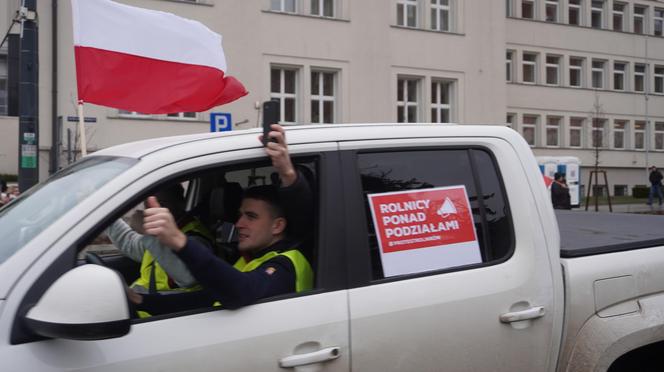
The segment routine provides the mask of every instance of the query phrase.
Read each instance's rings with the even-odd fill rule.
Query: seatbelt
[[[155,265],[156,259],[155,261],[154,257],[150,265],[151,268],[149,282],[149,287],[148,289],[150,294],[154,294],[157,293],[156,282],[156,276],[155,272],[156,270]]]

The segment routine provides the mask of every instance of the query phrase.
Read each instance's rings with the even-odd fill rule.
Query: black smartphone
[[[268,134],[271,130],[270,126],[279,122],[280,118],[280,105],[279,100],[275,99],[271,99],[271,100],[263,102],[262,110],[263,112],[263,145],[265,146],[269,140],[273,140],[268,137]]]

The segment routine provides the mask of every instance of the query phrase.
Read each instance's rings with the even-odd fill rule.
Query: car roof
[[[318,143],[348,141],[385,140],[401,138],[454,137],[507,137],[516,135],[520,138],[515,132],[506,127],[495,125],[478,125],[380,123],[382,124],[344,124],[322,125],[298,125],[286,126],[288,144]],[[259,128],[253,128],[228,132],[206,133],[156,138],[118,145],[95,152],[89,156],[117,156],[141,159],[156,157],[163,158],[173,157],[187,158],[197,155],[261,147],[258,137],[263,131]]]

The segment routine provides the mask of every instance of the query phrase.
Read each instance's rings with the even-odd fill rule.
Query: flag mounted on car
[[[107,0],[72,0],[73,26],[78,96],[79,101],[148,114],[160,114],[182,112],[201,112],[216,106],[231,102],[247,94],[245,87],[236,79],[226,75],[227,67],[222,45],[222,37],[197,21],[189,20],[169,13],[130,6]]]

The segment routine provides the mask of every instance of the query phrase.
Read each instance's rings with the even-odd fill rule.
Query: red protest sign
[[[448,267],[465,264],[481,262],[481,258],[470,207],[465,186],[455,186],[368,195],[386,277],[389,270],[398,274]]]

